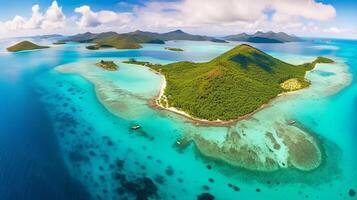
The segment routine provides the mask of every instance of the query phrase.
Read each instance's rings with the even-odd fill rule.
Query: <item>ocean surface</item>
[[[162,64],[185,60],[201,62],[207,61],[234,47],[237,43],[220,44],[209,42],[173,41],[163,45],[149,44],[138,50],[116,50],[108,49],[96,51],[85,50],[85,44],[70,43],[42,50],[9,53],[4,49],[17,40],[0,40],[0,200],[27,199],[197,199],[209,199],[207,193],[220,200],[241,199],[352,199],[357,197],[353,193],[357,188],[357,83],[354,77],[357,73],[357,40],[310,39],[306,42],[279,44],[251,44],[256,47],[276,57],[292,63],[301,63],[313,60],[316,56],[326,56],[338,61],[332,65],[320,64],[306,76],[313,83],[310,88],[297,93],[277,98],[269,107],[255,114],[254,121],[239,122],[231,127],[208,127],[196,126],[184,118],[170,112],[149,107],[148,102],[158,95],[162,81],[162,77],[143,67],[125,64],[121,62],[130,58]],[[323,153],[322,163],[318,168],[308,172],[291,169],[283,169],[273,172],[259,172],[231,166],[224,162],[204,156],[193,143],[182,149],[175,147],[176,140],[188,134],[195,134],[219,142],[229,130],[238,128],[245,122],[244,129],[254,142],[261,132],[269,130],[274,122],[293,118],[318,141]],[[101,59],[114,60],[121,68],[115,72],[104,71],[92,65]],[[183,48],[185,52],[173,52],[165,50],[166,46]],[[132,125],[141,125],[140,131],[131,130]],[[39,44],[51,44],[49,40],[37,40]]]

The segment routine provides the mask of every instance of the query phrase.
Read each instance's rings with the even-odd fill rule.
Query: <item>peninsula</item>
[[[210,61],[205,63],[179,62],[166,65],[155,65],[150,63],[135,61],[130,63],[135,64],[142,64],[159,72],[165,76],[165,82],[164,87],[157,101],[158,105],[166,109],[177,112],[191,118],[203,121],[218,122],[234,120],[244,117],[254,112],[283,92],[291,91],[308,87],[310,83],[305,77],[306,72],[313,69],[317,63],[327,63],[334,62],[329,58],[319,57],[313,62],[296,65],[289,64],[273,57],[251,46],[244,44],[236,47]]]
[[[24,41],[20,42],[14,45],[7,48],[7,51],[12,52],[17,52],[27,50],[32,50],[39,49],[50,48],[47,46],[40,46],[29,41]]]

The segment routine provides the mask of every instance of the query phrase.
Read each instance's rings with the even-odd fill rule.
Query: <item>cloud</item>
[[[53,1],[51,5],[44,14],[40,12],[40,6],[36,4],[32,8],[32,13],[31,18],[27,19],[21,16],[17,15],[11,20],[5,22],[5,27],[9,30],[17,30],[40,29],[53,29],[60,28],[64,27],[66,18],[62,11],[62,8],[58,6],[57,2]]]
[[[282,31],[301,35],[321,33],[321,34],[348,33],[342,27],[338,29],[333,27],[330,28],[326,21],[333,20],[336,16],[336,9],[331,5],[313,0],[202,0],[177,0],[173,1],[154,0],[150,1],[143,1],[139,4],[123,3],[121,1],[115,5],[121,8],[125,8],[126,12],[117,12],[109,10],[95,10],[87,5],[83,5],[74,9],[74,13],[66,18],[62,11],[62,8],[54,0],[48,9],[42,12],[39,5],[33,5],[31,17],[27,18],[17,14],[12,20],[5,22],[0,22],[0,26],[5,27],[1,31],[3,35],[24,34],[39,34],[48,33],[55,29],[59,32],[67,34],[82,31],[112,31],[125,32],[137,29],[162,32],[180,28],[193,33],[223,35],[240,32],[271,31]],[[16,33],[12,30],[23,30]]]
[[[274,22],[288,22],[292,20],[306,19],[311,20],[323,21],[331,19],[336,16],[336,10],[330,5],[316,2],[313,0],[252,0],[248,2],[245,0],[182,0],[184,1],[166,3],[160,2],[150,2],[141,7],[140,7],[135,10],[139,19],[144,15],[146,17],[150,14],[160,21],[152,21],[156,24],[161,21],[166,22],[170,18],[172,20],[181,21],[181,24],[185,24],[189,26],[205,24],[228,24],[246,22],[253,23],[263,19],[268,20],[269,16],[267,16],[266,11],[269,10],[273,11],[272,16]]]
[[[116,25],[122,25],[130,22],[131,18],[132,17],[130,13],[118,13],[111,11],[104,10],[97,12],[92,11],[90,7],[86,5],[85,5],[75,9],[75,12],[81,14],[81,16],[77,24],[82,28],[95,27],[103,25],[115,26]]]
[[[47,28],[54,29],[64,27],[65,23],[66,16],[64,15],[62,11],[62,7],[59,7],[56,1],[53,1],[52,4],[47,10],[45,14],[44,19],[41,26],[43,28]]]
[[[333,6],[326,4],[320,3],[313,0],[273,0],[271,7],[277,12],[273,15],[273,20],[279,22],[286,22],[290,20],[295,19],[303,18],[308,20],[325,21],[332,19],[336,17],[336,11]]]

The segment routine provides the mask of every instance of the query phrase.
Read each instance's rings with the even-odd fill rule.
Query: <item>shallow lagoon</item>
[[[94,198],[108,199],[128,195],[119,188],[125,175],[126,180],[137,183],[144,176],[151,178],[158,188],[158,196],[163,199],[195,199],[197,195],[208,191],[219,199],[253,198],[258,199],[281,199],[288,194],[291,199],[313,198],[325,199],[329,198],[340,199],[348,198],[348,189],[357,187],[355,181],[357,177],[355,149],[356,139],[355,113],[357,92],[354,82],[338,93],[334,94],[335,88],[324,89],[331,85],[345,84],[349,76],[326,76],[321,75],[321,71],[340,75],[346,72],[346,66],[342,64],[329,66],[319,65],[318,70],[310,73],[309,77],[313,82],[313,87],[297,93],[309,93],[302,98],[297,94],[285,96],[274,101],[270,107],[255,115],[258,120],[249,133],[252,138],[254,133],[271,127],[271,119],[282,120],[293,118],[320,141],[324,154],[322,166],[311,172],[304,172],[296,170],[284,170],[266,173],[246,170],[229,166],[221,162],[202,156],[193,144],[181,151],[174,146],[176,140],[187,134],[199,134],[218,141],[223,140],[228,128],[224,127],[197,127],[181,117],[169,112],[153,109],[148,106],[148,101],[156,95],[160,87],[161,78],[147,69],[124,64],[119,62],[131,57],[156,63],[165,63],[182,60],[205,61],[231,48],[235,44],[219,44],[203,42],[171,42],[166,45],[146,45],[143,49],[127,51],[101,50],[93,52],[85,50],[83,46],[75,44],[69,44],[51,49],[58,62],[50,63],[49,69],[37,76],[34,86],[41,94],[41,101],[46,107],[53,121],[55,134],[58,139],[61,154],[71,175],[79,180],[84,185]],[[356,61],[351,59],[356,55],[354,42],[335,41],[332,45],[340,48],[315,48],[324,44],[311,43],[278,45],[256,45],[261,48],[284,60],[298,63],[320,55],[332,56],[343,61],[348,67],[349,72],[355,73]],[[99,59],[115,59],[120,67],[120,71],[112,73],[103,71],[88,64]],[[78,74],[64,74],[52,69],[63,64],[84,70],[88,77],[83,77]],[[171,52],[163,50],[164,46],[184,48],[186,52]],[[130,127],[135,124],[139,124],[143,127],[140,131],[131,131]],[[40,52],[24,52],[17,57],[40,54]],[[98,83],[95,87],[88,80]],[[55,59],[50,56],[46,59]]]

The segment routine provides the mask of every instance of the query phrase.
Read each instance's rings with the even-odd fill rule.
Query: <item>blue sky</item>
[[[6,37],[14,34],[19,35],[44,34],[55,33],[70,34],[87,31],[97,32],[110,30],[121,32],[125,32],[138,29],[162,32],[180,28],[189,32],[214,35],[222,35],[243,32],[254,32],[258,30],[267,31],[282,31],[302,36],[323,37],[357,38],[357,0],[351,0],[222,0],[124,0],[56,0],[18,0],[16,1],[6,1],[6,7],[0,7],[0,37]]]

